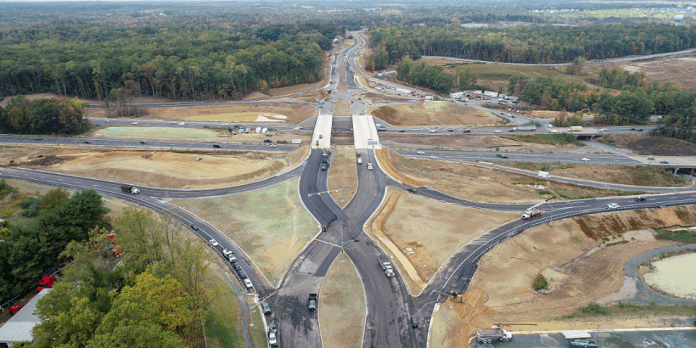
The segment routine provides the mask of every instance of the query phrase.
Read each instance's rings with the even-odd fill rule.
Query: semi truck
[[[570,129],[570,131],[575,132],[581,132],[583,128],[582,126],[571,126]]]
[[[484,329],[478,330],[476,336],[477,342],[485,344],[489,344],[495,341],[501,341],[506,342],[512,339],[512,334],[501,328],[496,326],[489,329]]]
[[[380,255],[379,258],[379,262],[384,272],[387,277],[393,277],[394,273],[392,264],[388,258],[382,255]]]
[[[534,131],[538,128],[536,126],[532,125],[527,125],[525,126],[519,126],[514,128],[513,127],[511,131]]]
[[[315,311],[317,308],[317,294],[309,294],[308,307],[309,311]]]
[[[122,191],[129,193],[136,194],[137,194],[140,192],[135,186],[127,184],[125,184],[121,186]]]
[[[536,218],[543,215],[545,213],[544,212],[538,209],[527,210],[522,216],[522,219],[525,220],[532,218]]]

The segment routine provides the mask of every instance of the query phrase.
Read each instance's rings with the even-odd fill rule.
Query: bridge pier
[[[674,171],[674,175],[677,175],[677,173],[679,169],[680,168],[675,168]],[[692,171],[693,173],[693,168]]]

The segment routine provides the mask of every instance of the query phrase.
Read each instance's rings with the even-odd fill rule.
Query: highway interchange
[[[696,203],[692,190],[645,188],[644,192],[661,192],[656,195],[647,195],[645,201],[636,201],[634,197],[627,197],[551,202],[544,205],[545,215],[535,220],[515,220],[480,236],[457,251],[437,273],[421,293],[411,294],[398,270],[395,277],[387,278],[377,263],[378,256],[386,254],[363,232],[363,226],[379,207],[389,185],[405,190],[412,189],[388,176],[380,167],[373,150],[380,146],[374,122],[356,122],[360,116],[353,116],[354,127],[335,129],[355,132],[356,148],[375,168],[369,171],[365,165],[357,166],[358,186],[355,196],[343,210],[329,195],[309,195],[327,190],[328,171],[321,170],[322,150],[314,147],[305,162],[298,166],[261,181],[233,187],[202,190],[183,190],[142,187],[139,195],[125,194],[119,187],[122,183],[12,167],[3,169],[0,176],[75,189],[94,189],[102,194],[130,201],[159,212],[173,211],[185,226],[196,226],[195,232],[206,240],[213,238],[219,242],[218,253],[224,248],[234,251],[240,265],[254,285],[254,292],[261,298],[266,298],[274,312],[281,347],[322,347],[322,342],[317,314],[307,310],[308,293],[319,293],[321,282],[333,260],[343,252],[353,261],[363,282],[367,303],[367,313],[362,347],[427,347],[429,322],[435,304],[444,301],[443,293],[465,291],[481,256],[498,243],[536,225],[573,216],[607,211],[607,203],[618,203],[621,210],[639,209]],[[274,288],[240,247],[213,226],[192,214],[166,202],[171,198],[196,198],[238,194],[272,186],[297,177],[301,178],[299,188],[302,202],[326,232],[319,232],[294,261],[278,286]],[[26,144],[56,144],[94,146],[176,149],[289,152],[297,146],[244,145],[219,143],[222,147],[213,149],[211,143],[172,141],[36,137],[25,137],[2,135],[0,142]],[[331,117],[335,100],[345,99],[351,101],[351,114],[362,115],[368,105],[354,96],[363,89],[355,82],[354,73],[373,80],[362,72],[355,61],[358,51],[366,42],[356,33],[352,33],[357,39],[351,47],[335,55],[332,65],[332,81],[326,88],[331,89],[333,97],[320,108],[319,115]],[[591,157],[592,163],[637,164],[641,161],[618,155],[537,154],[516,154],[506,160],[577,162],[579,157]],[[499,204],[471,201],[454,197],[426,187],[411,190],[414,194],[452,204],[476,208],[503,211],[524,211],[530,204]],[[402,150],[404,156],[459,161],[465,160],[504,161],[496,153],[488,151],[466,152]],[[197,127],[228,126],[209,122],[195,122],[182,125],[156,120],[142,120],[137,126]],[[425,134],[435,127],[399,128],[388,126],[387,133]],[[341,64],[345,67],[348,92],[339,92],[336,88],[341,78],[339,73]],[[331,124],[318,126],[312,137],[328,132],[323,140],[330,144]],[[473,129],[472,134],[494,134],[494,128]],[[412,314],[420,319],[419,328],[412,328],[408,320]],[[109,120],[109,125],[129,125],[129,120]],[[607,132],[632,132],[626,128],[610,128]],[[636,189],[619,185],[603,184],[618,189]],[[274,128],[289,130],[296,127],[279,126]],[[91,120],[96,123],[107,124],[106,120]],[[575,179],[575,184],[592,184]]]

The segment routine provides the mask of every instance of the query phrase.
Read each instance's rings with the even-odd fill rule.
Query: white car
[[[373,170],[373,168],[372,164],[368,162],[368,164],[367,169],[369,170]]]
[[[222,126],[229,126],[229,123],[222,123]]]
[[[602,129],[597,130],[600,132],[605,132],[606,130],[606,128],[602,128]]]
[[[185,122],[181,122],[177,124],[180,126],[185,126]]]
[[[245,278],[243,282],[244,282],[245,287],[250,290],[251,289],[253,288],[253,285],[251,281],[247,278]]]
[[[270,333],[269,331],[269,336],[268,341],[270,346],[272,347],[277,346],[277,336],[275,331],[271,331]]]
[[[553,129],[549,129],[549,131],[548,129],[549,133],[557,133],[557,130]]]
[[[435,156],[430,156],[431,159],[436,159],[439,157]]]
[[[546,127],[551,128],[555,127],[551,124],[547,124]]]
[[[430,130],[430,133],[437,133],[437,130],[433,129],[434,130]]]
[[[590,161],[590,159],[588,158],[583,158],[580,160],[585,161]]]
[[[502,131],[500,130],[494,130],[494,133],[502,133]]]
[[[621,207],[617,204],[615,203],[611,203],[607,205],[607,209],[617,209]]]
[[[219,244],[215,239],[211,239],[209,242],[213,247],[217,247]]]
[[[130,124],[134,125],[138,125],[138,122],[133,122]]]
[[[421,151],[417,151],[417,154],[421,154],[422,155],[426,153],[422,151]]]
[[[108,119],[104,122],[109,123],[110,123],[110,119],[109,121]]]

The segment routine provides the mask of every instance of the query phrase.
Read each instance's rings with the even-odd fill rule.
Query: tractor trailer
[[[121,186],[122,191],[129,193],[136,194],[137,194],[140,192],[136,187],[132,185],[125,184]]]
[[[387,277],[393,277],[394,273],[392,264],[389,259],[382,255],[380,255],[379,258],[379,262],[384,272]]]

